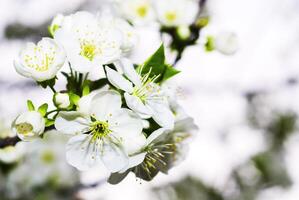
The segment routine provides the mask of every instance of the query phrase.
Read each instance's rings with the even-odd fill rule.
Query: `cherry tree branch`
[[[7,138],[1,139],[0,140],[0,148],[4,148],[8,146],[12,146],[16,145],[19,141],[22,141],[16,136],[14,137]]]

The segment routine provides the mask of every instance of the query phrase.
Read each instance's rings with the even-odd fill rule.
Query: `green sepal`
[[[107,182],[113,185],[115,185],[119,183],[129,174],[130,170],[130,169],[128,170],[123,173],[112,173],[108,179]]]
[[[213,36],[207,36],[207,40],[205,44],[205,50],[208,52],[210,52],[214,50],[215,49],[215,45],[214,38]]]
[[[44,117],[46,114],[48,109],[48,105],[49,104],[45,103],[43,104],[38,108],[38,112]]]
[[[49,85],[49,87],[53,87],[54,86],[56,81],[56,77],[52,78],[52,79],[40,82],[37,82],[37,84],[41,86],[43,88],[47,88]]]
[[[45,125],[46,127],[50,127],[50,126],[54,125],[55,121],[51,119],[45,119]]]
[[[78,105],[78,101],[80,100],[80,96],[77,95],[73,93],[70,93],[69,96],[72,104],[73,102],[74,105]]]
[[[96,122],[97,120],[95,117],[91,116],[90,117],[90,118],[92,122]]]
[[[35,108],[32,101],[31,100],[27,100],[27,107],[29,111],[34,111],[35,109]]]
[[[90,89],[88,84],[87,84],[85,85],[84,85],[82,93],[82,96],[85,96],[89,94],[90,93]]]

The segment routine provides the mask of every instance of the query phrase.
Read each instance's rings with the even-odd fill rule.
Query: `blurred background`
[[[81,174],[65,163],[63,145],[64,138],[60,135],[52,136],[58,138],[54,144],[52,137],[47,137],[32,148],[33,145],[21,144],[13,148],[0,149],[0,185],[1,199],[99,199],[116,200],[120,199],[197,200],[299,200],[299,129],[298,125],[299,99],[299,0],[206,0],[204,6],[204,15],[209,17],[209,24],[202,29],[199,39],[195,44],[186,48],[176,67],[182,71],[174,80],[178,88],[180,103],[195,120],[200,130],[190,145],[189,154],[184,162],[170,171],[168,175],[159,174],[151,183],[138,180],[131,174],[123,182],[114,186],[101,181],[106,175],[95,169]],[[13,60],[25,42],[38,40],[47,34],[47,27],[57,13],[69,14],[79,10],[86,10],[94,13],[110,2],[106,0],[0,0],[0,138],[11,134],[9,128],[11,122],[18,113],[26,109],[26,99],[33,99],[34,103],[39,104],[52,98],[47,91],[37,87],[35,83],[18,75],[13,68]],[[161,35],[156,25],[138,26],[139,42],[131,56],[134,61],[141,62],[150,55],[161,44]],[[237,51],[229,55],[219,51],[207,51],[205,42],[208,36],[218,37],[228,32],[235,34],[238,45]],[[170,60],[174,56],[168,51]],[[163,38],[167,44],[167,37]]]

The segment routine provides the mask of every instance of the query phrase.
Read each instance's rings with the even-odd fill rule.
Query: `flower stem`
[[[59,110],[57,109],[50,111],[46,113],[45,117],[46,117],[52,113],[57,112],[59,112]]]

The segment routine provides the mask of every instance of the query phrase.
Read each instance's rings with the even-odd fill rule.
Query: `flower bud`
[[[177,33],[181,39],[186,39],[190,37],[191,33],[191,32],[188,26],[179,26],[177,29]]]
[[[54,103],[56,106],[57,107],[61,109],[65,109],[69,107],[71,104],[69,95],[66,93],[56,93],[54,96]]]
[[[60,28],[63,22],[64,18],[65,17],[61,14],[59,14],[55,16],[51,24],[48,29],[50,34],[53,36],[56,31]]]
[[[28,111],[18,116],[15,120],[12,125],[12,131],[17,134],[17,135],[21,140],[26,141],[30,141],[38,137],[44,132],[45,126],[45,121],[44,119],[39,112],[35,111]]]
[[[231,32],[223,32],[216,36],[214,43],[215,41],[215,49],[216,49],[220,52],[226,55],[231,55],[235,53],[238,49],[239,46],[238,41],[237,35]]]

